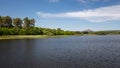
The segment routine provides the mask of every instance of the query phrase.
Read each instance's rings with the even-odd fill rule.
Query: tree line
[[[22,20],[21,18],[12,18],[9,16],[0,16],[0,27],[13,28],[11,27],[24,28],[34,27],[35,21],[34,17],[33,19],[28,19],[30,18],[26,17]]]
[[[76,33],[72,31],[65,31],[59,28],[55,29],[46,28],[36,27],[35,26],[35,19],[33,18],[34,19],[30,19],[27,17],[23,18],[25,19],[17,18],[12,18],[9,16],[0,16],[0,35],[73,35]]]

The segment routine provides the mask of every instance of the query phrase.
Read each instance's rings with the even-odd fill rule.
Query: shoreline
[[[53,36],[43,35],[2,35],[4,36],[0,36],[0,40],[4,40],[15,39],[34,39],[47,38],[57,38],[61,37],[72,36],[70,35],[57,35]]]
[[[5,40],[18,39],[35,39],[48,38],[62,38],[60,37],[64,38],[63,37],[76,36],[108,36],[106,35],[55,35],[51,36],[45,35],[1,35],[0,38],[0,40]],[[120,34],[115,34],[118,35]]]

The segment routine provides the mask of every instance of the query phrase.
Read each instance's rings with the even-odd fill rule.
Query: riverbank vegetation
[[[12,18],[9,16],[0,16],[0,35],[2,36],[7,35],[11,35],[11,36],[15,35],[19,36],[17,35],[44,35],[48,36],[63,35],[107,35],[111,34],[109,35],[114,34],[120,34],[120,30],[108,31],[93,31],[89,30],[85,31],[67,31],[63,30],[60,28],[55,29],[45,28],[39,27],[35,27],[35,19],[33,18],[34,19],[30,19],[27,17],[23,18],[25,19],[17,18]]]
[[[27,17],[26,16],[23,20],[19,18],[12,18],[9,16],[0,16],[0,35],[46,35],[50,36],[57,35],[73,35],[76,33],[72,31],[65,31],[59,28],[55,29],[46,28],[36,27],[35,26],[35,19],[30,19]]]
[[[5,39],[33,39],[46,38],[57,38],[68,37],[68,35],[56,35],[52,36],[44,35],[2,35],[4,36],[0,36],[0,40]]]

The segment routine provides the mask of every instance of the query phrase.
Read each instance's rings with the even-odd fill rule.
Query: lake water
[[[120,68],[120,35],[109,35],[107,36],[74,36],[62,38],[53,38],[35,39],[30,39],[12,40],[0,40],[0,68]]]

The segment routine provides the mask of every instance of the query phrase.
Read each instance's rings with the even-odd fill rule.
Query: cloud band
[[[71,12],[59,13],[53,13],[55,14],[51,13],[37,12],[37,15],[43,18],[73,18],[82,19],[94,22],[102,22],[107,21],[120,20],[120,5],[115,5],[113,6],[103,7],[95,9],[91,9],[82,11]]]

